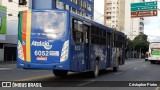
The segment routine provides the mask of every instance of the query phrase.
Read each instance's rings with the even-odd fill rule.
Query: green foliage
[[[147,35],[141,33],[141,34],[134,38],[134,40],[132,41],[128,39],[127,40],[127,46],[128,50],[134,50],[140,52],[141,49],[141,52],[145,54],[148,50],[149,44],[149,42],[147,40]]]
[[[131,41],[128,37],[127,40],[127,46],[126,44],[127,48],[127,51],[133,49],[134,45],[133,47],[133,41]]]

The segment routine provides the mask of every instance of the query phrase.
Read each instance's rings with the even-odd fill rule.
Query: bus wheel
[[[95,62],[94,72],[93,76],[94,74],[94,78],[97,78],[99,74],[99,63],[97,59]]]
[[[116,72],[119,70],[119,66],[115,67],[113,67],[113,71]]]
[[[56,76],[67,76],[68,71],[60,70],[53,70],[53,74]]]

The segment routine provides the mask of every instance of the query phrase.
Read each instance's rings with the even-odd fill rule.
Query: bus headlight
[[[69,40],[65,41],[65,43],[63,45],[61,55],[60,62],[63,62],[67,60],[68,58],[69,46]]]
[[[22,60],[24,60],[24,57],[22,45],[20,41],[18,39],[18,57]]]

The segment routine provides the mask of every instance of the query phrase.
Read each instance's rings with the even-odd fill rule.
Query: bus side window
[[[85,25],[84,26],[84,43],[89,43],[89,26]]]
[[[75,19],[74,18],[72,22],[73,36],[74,42],[79,43],[83,43],[83,23],[82,22]]]
[[[95,26],[92,26],[92,30],[91,33],[92,31],[91,39],[91,43],[94,44],[99,45],[99,41],[100,43],[99,38],[99,28]]]
[[[113,33],[112,35],[112,47],[114,47],[115,42],[115,38]]]
[[[80,21],[78,21],[78,31],[83,32],[83,23]]]
[[[109,48],[111,45],[111,34],[109,33],[107,33],[107,44]]]
[[[104,29],[102,29],[102,45],[105,45],[106,47],[106,30]]]
[[[73,30],[77,30],[78,28],[78,21],[74,19],[73,18],[72,24],[72,28]]]

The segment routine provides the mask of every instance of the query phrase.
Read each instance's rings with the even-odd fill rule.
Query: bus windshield
[[[32,37],[36,37],[47,36],[47,38],[56,39],[56,40],[62,38],[62,37],[66,30],[66,20],[67,22],[66,14],[65,12],[57,11],[47,11],[45,12],[33,12],[32,15]]]

